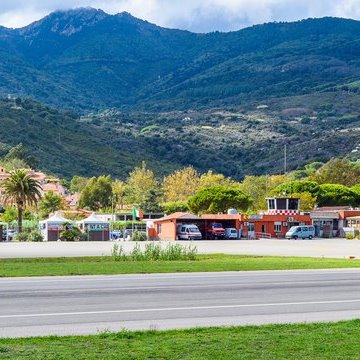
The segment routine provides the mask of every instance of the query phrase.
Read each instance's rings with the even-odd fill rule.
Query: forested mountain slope
[[[119,107],[169,110],[221,106],[277,97],[324,92],[350,84],[350,89],[357,92],[360,66],[360,22],[334,18],[312,19],[291,23],[275,23],[260,25],[229,33],[196,34],[186,31],[166,29],[135,18],[127,13],[109,15],[99,10],[87,8],[52,13],[41,20],[21,29],[0,28],[0,93],[27,96],[58,107],[83,110]]]

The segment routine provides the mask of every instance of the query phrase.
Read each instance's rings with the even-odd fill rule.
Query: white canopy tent
[[[64,218],[60,212],[56,212],[54,215],[45,220],[41,221],[40,222],[40,229],[42,236],[43,234],[44,241],[55,241],[59,239],[59,236],[62,230],[64,230],[64,224],[68,223],[72,223],[71,221],[65,218]]]
[[[88,235],[88,240],[93,241],[103,241],[110,240],[110,221],[105,220],[99,217],[93,212],[88,218],[78,221],[77,224],[82,231]]]

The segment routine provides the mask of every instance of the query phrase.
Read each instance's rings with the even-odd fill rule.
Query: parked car
[[[295,240],[299,238],[306,239],[306,238],[311,239],[315,236],[315,227],[313,226],[306,226],[302,225],[304,226],[294,226],[289,229],[285,236],[288,239],[295,239]]]
[[[238,233],[236,229],[234,228],[225,228],[225,238],[228,239],[238,239]]]
[[[207,228],[207,232],[208,238],[213,239],[217,239],[221,238],[221,239],[225,238],[225,230],[222,225],[221,223],[212,223],[208,229]]]
[[[122,232],[118,230],[113,230],[113,232],[112,230],[110,234],[111,236],[111,240],[117,240],[121,238],[122,238]]]
[[[8,229],[10,230],[3,230],[2,235],[2,240],[6,241],[7,237],[8,234],[8,239],[9,241],[12,240],[16,237],[17,233],[17,232],[18,231],[14,230]]]
[[[198,227],[194,224],[186,224],[182,225],[178,225],[177,230],[177,239],[180,240],[200,240],[202,239],[202,235]]]

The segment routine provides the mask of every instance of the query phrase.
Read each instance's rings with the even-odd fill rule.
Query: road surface
[[[278,256],[328,257],[329,258],[346,258],[353,256],[360,259],[360,240],[332,239],[294,240],[272,240],[230,240],[194,241],[199,253],[206,254],[222,253],[227,254],[261,255]],[[54,242],[30,243],[7,242],[0,243],[0,258],[33,257],[61,257],[84,256],[97,256],[110,255],[114,242]],[[126,251],[130,251],[135,244],[132,242],[120,242]],[[189,241],[178,241],[177,243],[188,245]],[[168,242],[162,242],[165,247]],[[143,242],[140,246],[144,246]]]
[[[62,277],[24,278],[0,278],[0,337],[17,337],[41,335],[92,334],[104,331],[118,331],[122,329],[159,329],[184,328],[198,326],[238,325],[291,322],[334,321],[360,317],[360,271],[351,269],[335,270],[266,271],[248,272],[129,275]]]

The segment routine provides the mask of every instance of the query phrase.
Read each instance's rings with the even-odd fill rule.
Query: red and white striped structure
[[[300,199],[296,198],[288,197],[275,197],[271,198],[267,198],[267,202],[268,206],[267,212],[264,214],[271,215],[284,215],[291,216],[298,215],[300,212]]]
[[[266,215],[286,215],[290,216],[297,215],[300,213],[299,210],[277,210],[273,209],[265,212]]]

